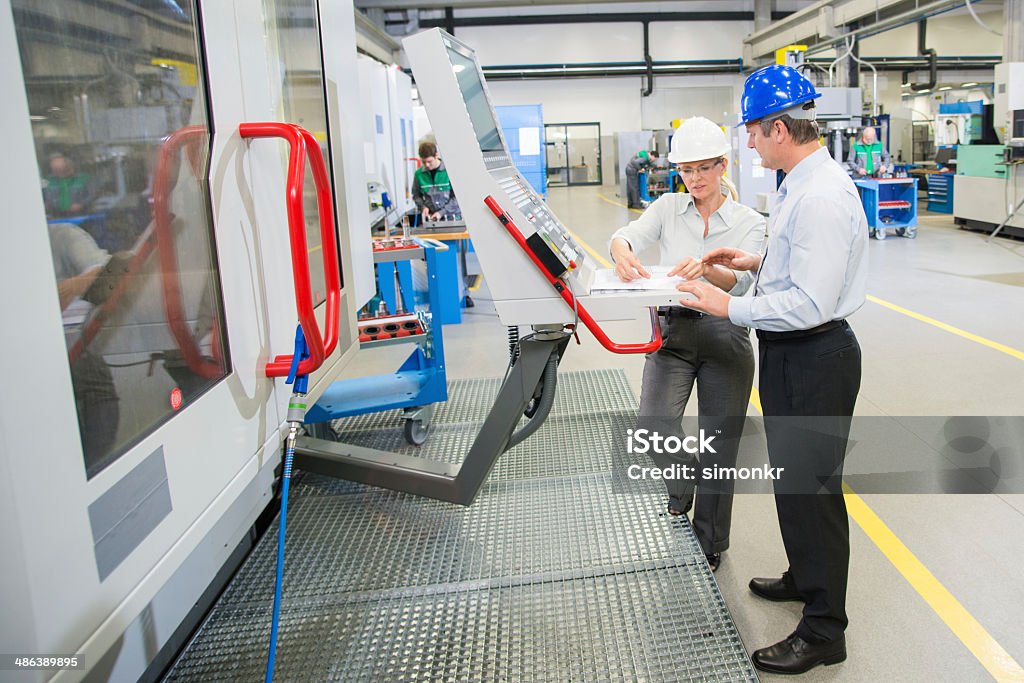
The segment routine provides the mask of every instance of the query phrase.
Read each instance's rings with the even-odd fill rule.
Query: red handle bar
[[[206,140],[210,134],[206,126],[194,125],[176,130],[165,139],[159,148],[154,172],[153,195],[153,240],[160,268],[165,313],[170,330],[189,368],[203,378],[217,378],[223,374],[222,364],[205,357],[199,349],[187,322],[183,302],[172,221],[173,217],[169,205],[172,186],[176,180],[174,172],[178,167],[177,161],[181,147],[187,145],[194,164],[196,145]]]
[[[661,347],[662,341],[661,329],[658,323],[656,310],[651,308],[652,339],[649,343],[638,343],[623,344],[612,342],[605,332],[573,294],[562,280],[552,275],[528,246],[525,238],[511,218],[491,195],[485,197],[484,202],[505,227],[509,233],[572,310],[575,307],[580,319],[604,348],[614,353],[624,354],[647,353],[656,351]]]
[[[240,123],[239,132],[243,138],[279,137],[287,141],[290,148],[286,197],[297,314],[309,348],[310,357],[300,362],[297,371],[299,375],[309,374],[319,368],[337,346],[340,315],[340,279],[331,187],[319,145],[313,135],[298,125],[278,122]],[[326,336],[322,335],[315,318],[310,279],[303,204],[303,183],[307,156],[310,164],[317,192],[327,303],[325,320]],[[274,360],[267,363],[265,371],[268,377],[287,376],[292,362],[292,355],[277,355]]]

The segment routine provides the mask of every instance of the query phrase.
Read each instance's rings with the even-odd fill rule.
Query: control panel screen
[[[504,149],[498,129],[480,77],[475,61],[450,48],[448,48],[448,55],[473,126],[481,151],[500,151]]]

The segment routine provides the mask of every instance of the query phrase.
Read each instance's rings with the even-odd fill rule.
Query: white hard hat
[[[726,135],[720,126],[704,117],[693,117],[685,120],[676,130],[672,138],[668,161],[673,164],[719,158],[728,154],[731,148]]]

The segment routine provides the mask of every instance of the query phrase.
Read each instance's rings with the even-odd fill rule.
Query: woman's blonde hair
[[[734,201],[739,201],[737,188],[735,186],[728,178],[723,175],[721,178],[721,182],[724,188]],[[724,191],[723,194],[727,194]]]

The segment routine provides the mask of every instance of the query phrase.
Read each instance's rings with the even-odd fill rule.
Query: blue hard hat
[[[778,64],[765,67],[754,72],[746,79],[741,100],[741,125],[778,113],[821,96],[815,89],[811,81],[794,68]]]

